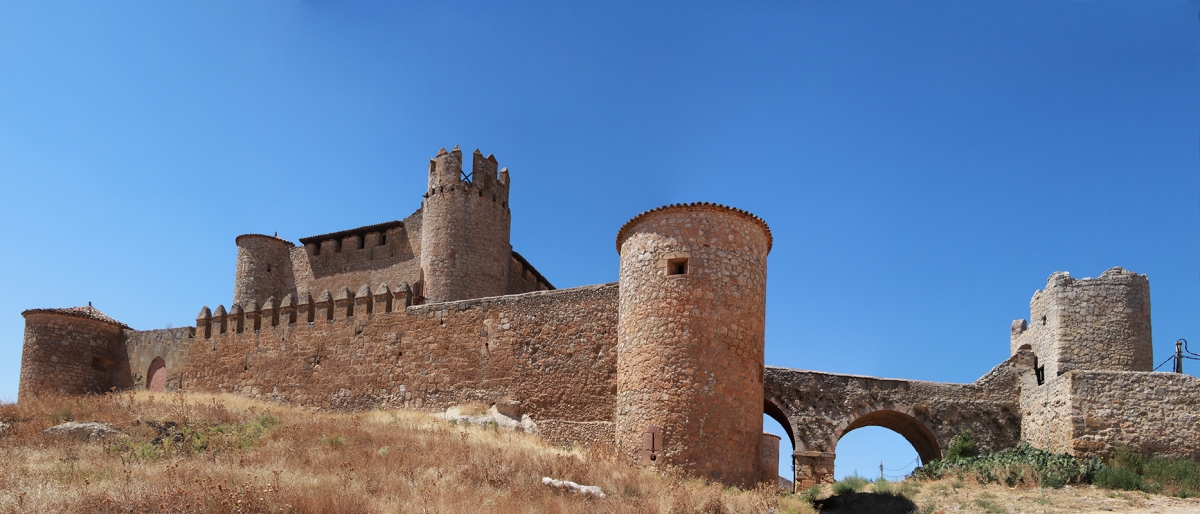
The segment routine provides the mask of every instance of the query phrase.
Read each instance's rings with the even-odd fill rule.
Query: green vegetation
[[[969,430],[962,430],[952,441],[947,451],[945,461],[957,461],[963,459],[977,456],[977,451]]]
[[[1067,484],[1090,484],[1109,489],[1140,491],[1159,494],[1167,494],[1184,498],[1200,495],[1200,463],[1191,459],[1156,456],[1146,457],[1121,448],[1109,459],[1077,459],[1067,454],[1056,454],[1034,448],[1025,442],[1016,448],[978,457],[960,457],[932,462],[914,470],[913,477],[936,480],[950,475],[959,479],[971,474],[980,484],[1001,483],[1010,487],[1021,485],[1057,488]]]
[[[832,490],[835,495],[845,495],[861,491],[870,483],[868,480],[856,474],[845,477],[843,480],[834,483]]]
[[[1095,474],[1093,482],[1096,486],[1110,489],[1142,491],[1150,493],[1167,494],[1183,498],[1187,498],[1200,495],[1200,464],[1191,459],[1156,456],[1148,457],[1131,452],[1127,449],[1119,448],[1113,457],[1107,460],[1104,467]]]

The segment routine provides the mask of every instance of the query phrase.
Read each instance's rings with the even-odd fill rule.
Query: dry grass
[[[126,393],[91,397],[39,397],[0,406],[0,418],[14,425],[0,440],[0,512],[366,512],[665,512],[813,512],[802,499],[766,487],[745,491],[629,466],[614,459],[610,449],[570,450],[549,446],[534,436],[481,427],[463,427],[418,412],[376,411],[353,414],[320,413],[224,395]],[[42,430],[66,420],[106,422],[123,431],[121,435],[90,443],[44,435]],[[601,487],[609,497],[600,499],[563,492],[541,485],[542,475]],[[177,430],[162,425],[174,421]]]
[[[1024,513],[1035,514],[1099,513],[1152,514],[1179,514],[1200,512],[1200,501],[1193,499],[1183,499],[1140,492],[1114,491],[1087,485],[1070,485],[1057,489],[1023,485],[1011,487],[1000,484],[982,485],[970,475],[962,478],[949,477],[939,480],[909,480],[893,485],[893,490],[911,500],[916,506],[915,512],[922,514],[970,513],[975,514]]]

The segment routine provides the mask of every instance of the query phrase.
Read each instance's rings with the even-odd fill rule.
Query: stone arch
[[[147,379],[146,388],[152,391],[166,391],[167,373],[165,367],[165,361],[160,357],[155,357],[149,367],[146,375]]]
[[[893,431],[905,438],[914,448],[923,463],[927,463],[942,457],[941,447],[935,434],[918,419],[906,413],[895,410],[881,409],[857,417],[835,432],[830,451],[832,453],[836,452],[836,445],[845,434],[853,430],[869,426],[879,426]]]
[[[792,426],[789,417],[784,412],[782,408],[769,398],[764,398],[764,413],[780,424],[784,429],[794,450],[800,447],[794,435]]]

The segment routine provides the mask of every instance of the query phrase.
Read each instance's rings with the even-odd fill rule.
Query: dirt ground
[[[911,498],[922,514],[947,513],[975,513],[998,514],[1003,513],[1044,514],[1067,513],[1122,513],[1169,514],[1200,513],[1200,498],[1184,499],[1138,492],[1109,490],[1088,486],[1066,486],[1060,489],[1011,489],[1005,486],[994,484],[984,486],[969,480],[944,479],[932,482],[920,482],[920,491]],[[840,510],[830,510],[825,512],[851,512]]]

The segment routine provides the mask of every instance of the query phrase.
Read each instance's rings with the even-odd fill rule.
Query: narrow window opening
[[[677,258],[675,259],[669,259],[667,265],[667,275],[683,275],[688,273],[688,258]]]
[[[387,237],[386,233],[381,233],[379,237],[379,241],[378,246],[383,246],[387,244]]]
[[[1041,322],[1043,326],[1046,325],[1047,321],[1047,316],[1043,315],[1041,319]]]
[[[1035,369],[1036,373],[1037,383],[1039,385],[1043,385],[1045,381],[1045,373],[1044,366],[1037,366]]]
[[[364,249],[365,247],[365,238],[360,238],[357,245],[358,249]]]
[[[318,244],[314,245],[313,257],[314,256],[319,256],[321,252],[321,246],[319,242]]]
[[[271,266],[269,263],[266,268],[266,270],[269,274],[271,271]]]

